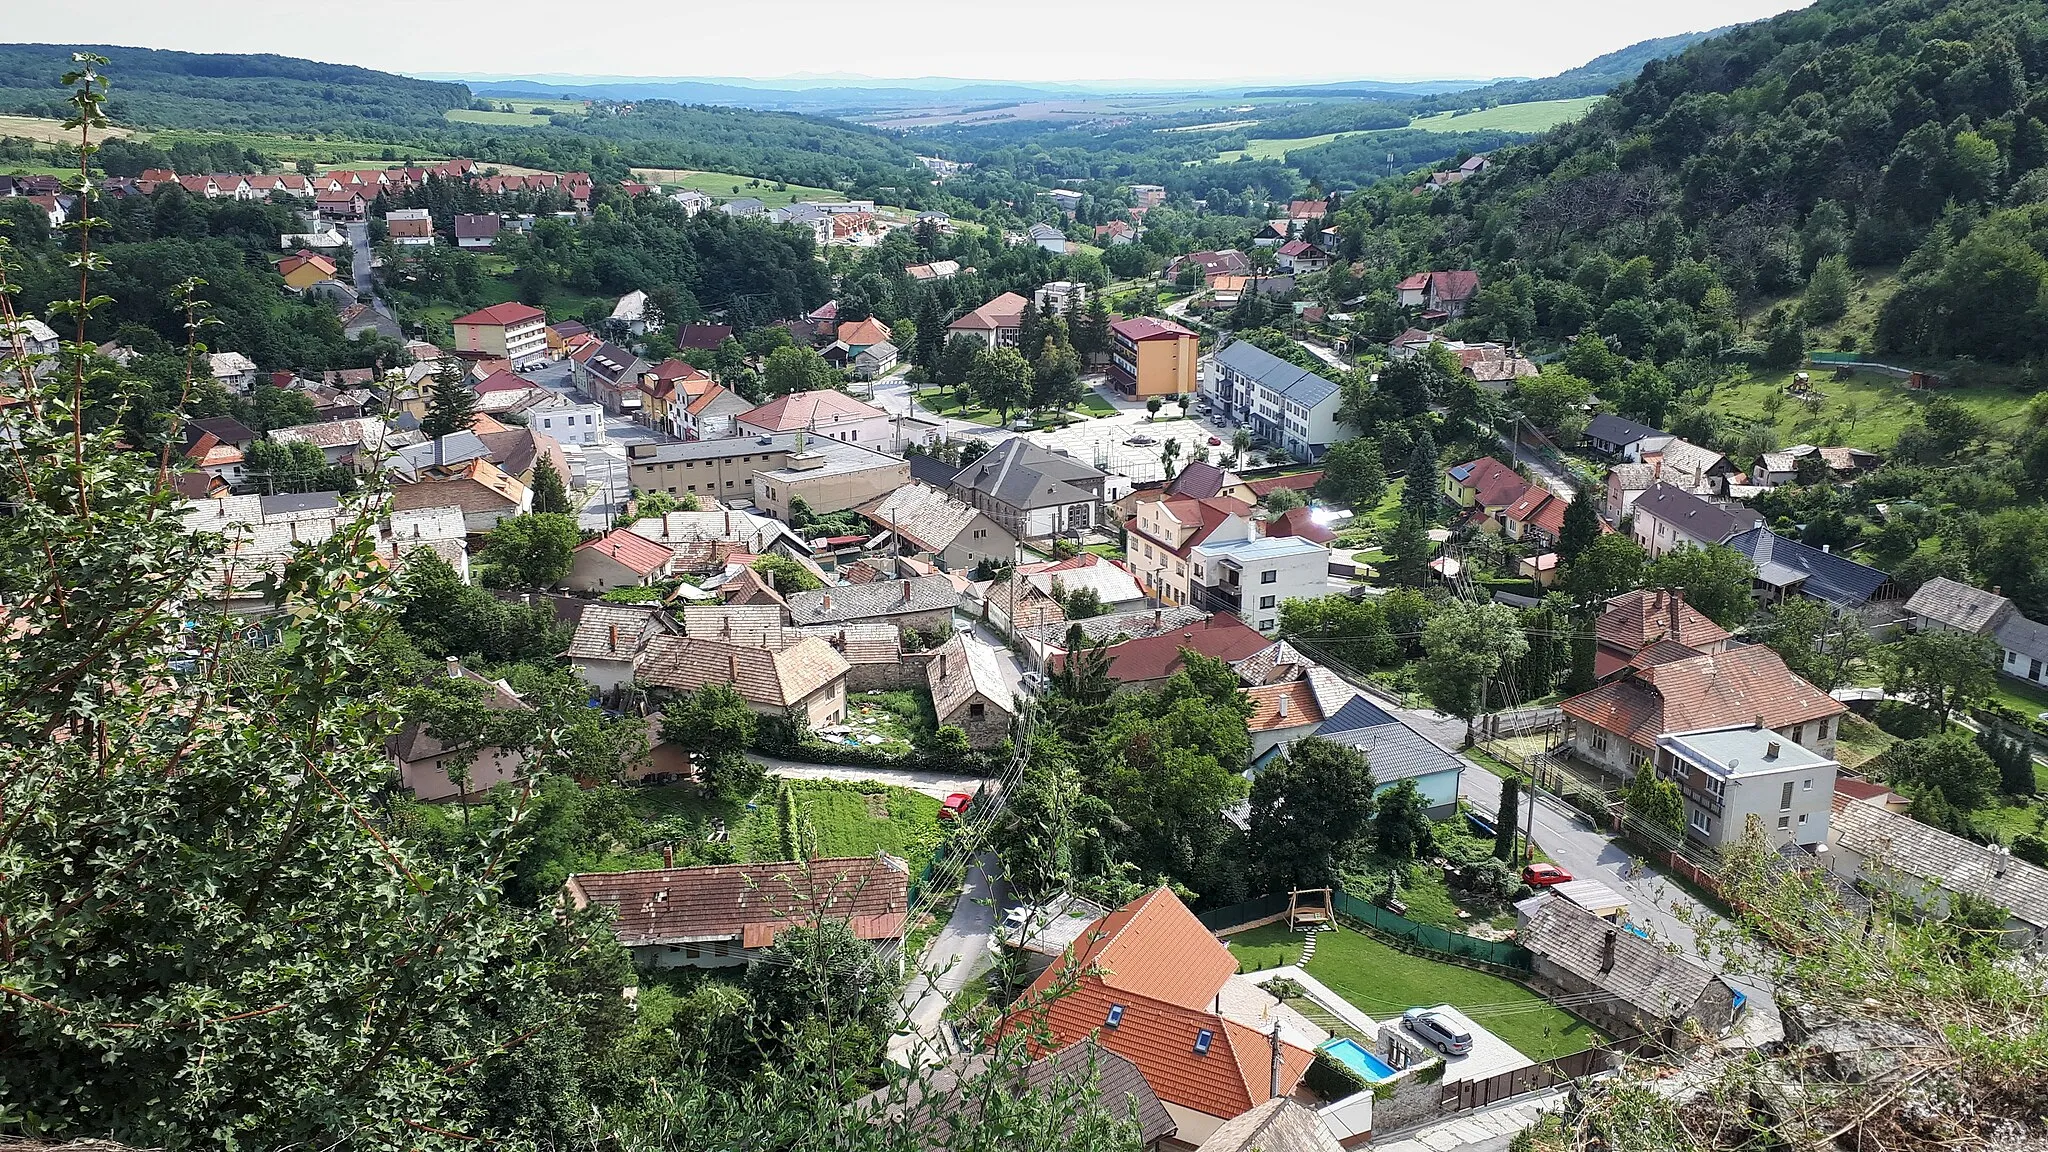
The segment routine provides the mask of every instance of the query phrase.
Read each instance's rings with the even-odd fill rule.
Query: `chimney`
[[[911,581],[907,579],[902,581],[901,588],[902,594],[901,599],[903,603],[909,603],[911,599]]]
[[[1163,608],[1155,608],[1153,625],[1156,631],[1163,629]]]
[[[821,606],[823,610],[830,610],[832,606],[832,599],[830,593],[825,593],[822,597]]]
[[[1754,719],[1754,727],[1758,730],[1763,730],[1766,726],[1764,714],[1757,713]]]
[[[728,653],[729,674],[733,682],[737,682],[740,676],[740,662],[736,651]]]
[[[1667,593],[1668,611],[1668,637],[1674,640],[1679,640],[1681,636],[1681,615],[1680,610],[1682,602],[1676,592]]]
[[[674,850],[672,842],[663,844],[663,868],[670,869],[674,868]]]
[[[1619,929],[1610,927],[1606,932],[1602,942],[1599,972],[1603,974],[1611,972],[1614,967],[1616,946]]]
[[[616,624],[612,624],[608,626],[609,634],[609,647],[611,651],[616,651],[619,645],[618,628]]]
[[[447,673],[450,678],[460,678],[463,670],[458,658],[450,656],[446,659]]]
[[[1269,1037],[1270,1057],[1269,1098],[1278,1098],[1280,1094],[1280,1081],[1282,1065],[1282,1053],[1279,1021],[1275,1020]]]
[[[1777,758],[1779,756],[1781,748],[1780,743],[1776,741],[1772,741],[1767,744],[1765,759],[1770,760]]]
[[[1289,711],[1289,698],[1284,692],[1277,697],[1277,716],[1281,719],[1287,719]]]

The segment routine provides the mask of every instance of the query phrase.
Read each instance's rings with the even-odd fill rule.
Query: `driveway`
[[[348,225],[348,240],[353,253],[352,274],[353,283],[358,294],[368,294],[373,292],[372,265],[372,253],[367,222],[356,222]]]
[[[941,1023],[947,1004],[992,964],[990,945],[1001,910],[996,874],[1000,869],[993,852],[979,855],[968,872],[949,919],[914,962],[898,1002],[905,1022],[902,1029],[890,1039],[886,1053],[891,1061],[910,1067],[943,1061],[953,1051]]]
[[[1555,494],[1567,500],[1575,498],[1577,491],[1576,483],[1541,457],[1524,449],[1513,436],[1501,438],[1500,443],[1509,448],[1516,461],[1524,466]]]
[[[972,793],[984,783],[984,778],[965,774],[918,770],[867,768],[802,763],[751,753],[749,758],[760,764],[772,775],[783,778],[858,782],[869,781],[911,789],[939,799],[958,792]]]

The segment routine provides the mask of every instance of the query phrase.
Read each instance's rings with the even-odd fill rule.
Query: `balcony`
[[[1241,589],[1232,585],[1218,585],[1208,586],[1196,585],[1193,590],[1193,606],[1211,612],[1239,613],[1241,606]]]

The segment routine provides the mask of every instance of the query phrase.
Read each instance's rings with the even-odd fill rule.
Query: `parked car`
[[[1043,674],[1033,671],[1027,671],[1020,674],[1019,681],[1021,687],[1030,694],[1036,695],[1044,689],[1046,682]]]
[[[1572,873],[1558,865],[1550,863],[1533,863],[1523,869],[1521,875],[1522,882],[1531,887],[1548,887],[1573,881],[1574,877]]]
[[[1434,1009],[1412,1008],[1403,1013],[1404,1025],[1419,1038],[1446,1055],[1464,1055],[1471,1053],[1473,1045],[1472,1036],[1447,1014]]]
[[[1212,446],[1221,446],[1222,440],[1218,437],[1213,435],[1208,437],[1208,443]]]
[[[1126,439],[1125,444],[1129,446],[1145,447],[1157,444],[1158,439],[1147,435],[1139,434]]]
[[[939,815],[943,819],[957,819],[965,814],[972,802],[972,794],[964,793],[954,793],[949,795],[943,800]]]

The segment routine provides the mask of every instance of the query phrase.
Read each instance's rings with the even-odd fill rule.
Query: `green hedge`
[[[1325,1051],[1318,1051],[1303,1077],[1303,1082],[1322,1099],[1329,1102],[1335,1102],[1374,1088],[1373,1084]]]

